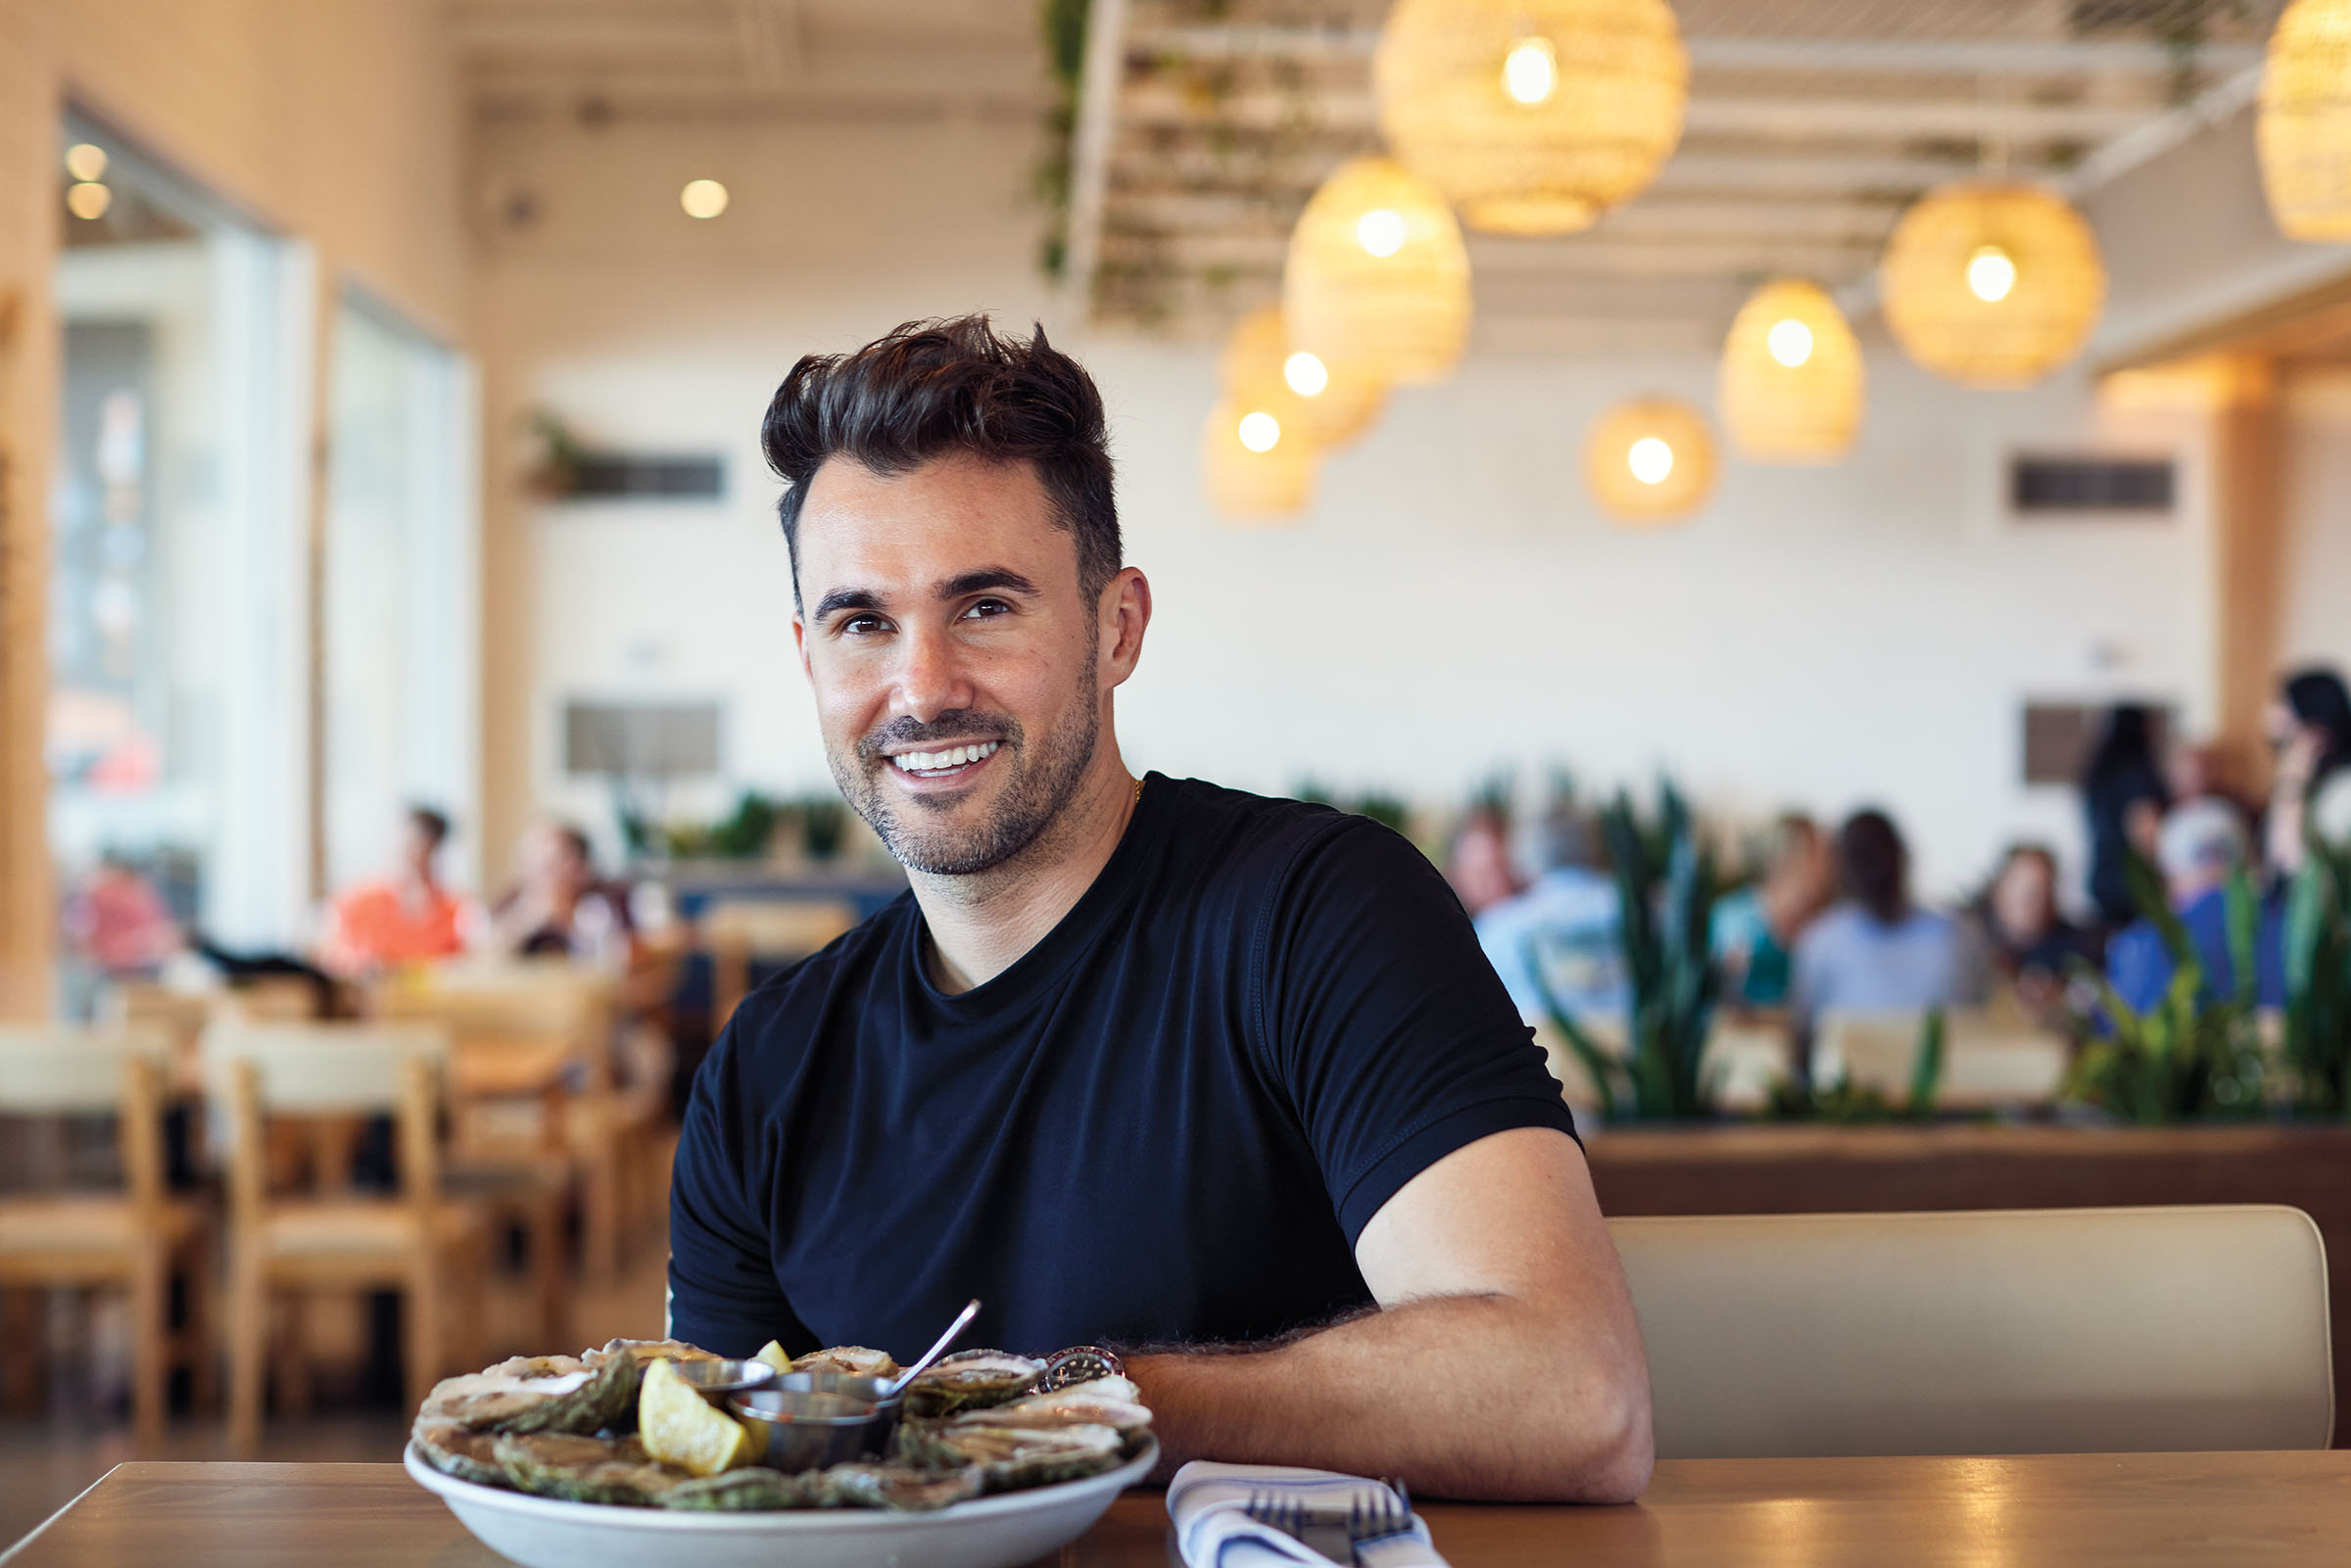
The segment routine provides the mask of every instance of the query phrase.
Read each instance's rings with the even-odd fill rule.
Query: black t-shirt
[[[1234,1342],[1265,1337],[1371,1303],[1351,1248],[1366,1223],[1412,1176],[1486,1134],[1526,1125],[1573,1130],[1557,1087],[1446,882],[1408,840],[1365,818],[1153,774],[1112,860],[1068,915],[1027,954],[984,985],[948,996],[928,978],[923,919],[910,894],[744,999],[696,1078],[674,1168],[671,1277],[674,1333],[719,1353],[745,1356],[772,1337],[793,1352],[849,1342],[911,1356],[973,1296],[985,1309],[965,1343],[1036,1354],[1079,1343]]]

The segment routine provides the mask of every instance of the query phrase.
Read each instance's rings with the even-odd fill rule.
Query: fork
[[[1399,1501],[1397,1496],[1389,1494],[1368,1501],[1359,1496],[1351,1505],[1347,1530],[1351,1554],[1366,1545],[1391,1538],[1410,1534],[1414,1517],[1408,1505]]]

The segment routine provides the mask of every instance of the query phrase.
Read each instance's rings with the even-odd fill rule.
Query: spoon
[[[919,1374],[929,1368],[969,1325],[982,1308],[982,1303],[976,1299],[967,1304],[934,1345],[915,1362],[885,1388],[881,1397],[886,1401],[898,1398]]]

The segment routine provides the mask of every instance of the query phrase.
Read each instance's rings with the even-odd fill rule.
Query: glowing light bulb
[[[72,185],[65,196],[68,209],[74,216],[87,220],[94,220],[103,216],[111,206],[112,194],[110,188],[101,183],[82,182]]]
[[[1652,436],[1635,441],[1627,451],[1628,466],[1635,479],[1646,485],[1655,485],[1663,482],[1670,474],[1674,465],[1674,455],[1671,448],[1664,440]]]
[[[1505,93],[1518,104],[1534,107],[1553,97],[1559,80],[1555,47],[1547,37],[1531,36],[1517,41],[1506,56],[1502,74]]]
[[[80,182],[96,182],[103,178],[109,164],[109,156],[103,148],[91,143],[77,143],[68,149],[65,155],[65,166],[73,179]]]
[[[1988,244],[1978,248],[1967,262],[1965,273],[1970,292],[1985,303],[1998,303],[2009,294],[2017,280],[2017,268],[2011,258],[1999,246]]]
[[[681,207],[690,216],[699,219],[714,218],[725,212],[731,199],[727,188],[716,179],[698,178],[686,183],[680,194]]]
[[[1290,355],[1284,362],[1283,377],[1290,389],[1303,397],[1317,397],[1328,386],[1329,374],[1323,362],[1310,352],[1300,351]]]
[[[1364,213],[1356,222],[1356,236],[1363,249],[1373,257],[1382,259],[1394,256],[1404,247],[1408,233],[1406,221],[1401,214],[1391,209],[1381,208]]]
[[[1802,322],[1791,317],[1776,322],[1767,333],[1766,346],[1773,358],[1783,366],[1794,368],[1803,365],[1810,356],[1814,342],[1812,331]]]
[[[1245,414],[1239,421],[1237,431],[1241,444],[1250,451],[1261,453],[1271,451],[1281,438],[1279,422],[1269,412],[1258,410]]]

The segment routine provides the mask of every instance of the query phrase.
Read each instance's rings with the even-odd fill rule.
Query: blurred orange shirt
[[[456,955],[464,950],[460,927],[461,900],[440,888],[433,888],[421,908],[408,905],[395,882],[381,880],[356,885],[333,900],[329,934],[320,958],[323,967],[336,974],[347,974]]]

